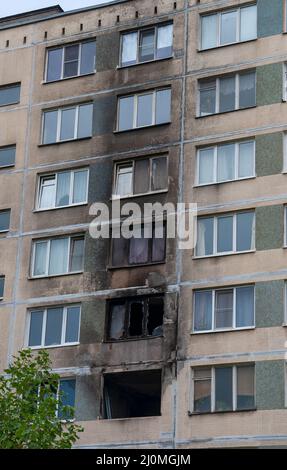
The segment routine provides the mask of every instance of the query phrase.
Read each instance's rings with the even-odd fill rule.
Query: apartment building
[[[76,446],[82,448],[262,448],[287,446],[286,373],[287,190],[287,93],[286,0],[116,0],[103,5],[67,12],[57,6],[0,19],[0,367],[2,371],[20,348],[47,349],[69,404],[75,406],[76,419],[85,429]],[[123,203],[198,203],[197,242],[195,249],[181,250],[178,239],[155,237],[153,220],[150,239],[143,239],[138,225],[139,237],[94,239],[88,229],[95,215],[89,210],[94,203],[105,203],[110,209],[114,200]]]

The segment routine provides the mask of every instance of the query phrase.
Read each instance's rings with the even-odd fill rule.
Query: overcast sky
[[[59,3],[65,11],[95,5],[102,3],[108,3],[108,0],[0,0],[0,16],[2,17],[15,14],[20,13],[27,11],[33,10],[55,5]]]

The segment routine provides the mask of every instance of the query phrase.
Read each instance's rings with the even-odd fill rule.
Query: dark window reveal
[[[107,338],[110,340],[119,340],[133,338],[152,336],[158,336],[162,335],[162,330],[164,310],[164,296],[153,296],[151,297],[140,297],[116,300],[109,303],[109,313]]]

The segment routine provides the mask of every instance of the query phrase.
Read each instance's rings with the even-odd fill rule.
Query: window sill
[[[81,141],[88,140],[92,139],[93,136],[87,136],[89,137],[85,137],[74,139],[72,139],[55,142],[50,143],[46,143],[38,144],[38,147],[42,147],[53,146],[61,144],[69,143],[73,142],[77,142]]]
[[[62,348],[69,347],[79,346],[80,344],[80,342],[74,342],[76,343],[71,343],[55,345],[47,346],[28,346],[27,344],[27,348],[29,348],[34,351],[36,351],[50,349]]]
[[[9,233],[9,229],[4,229],[6,230],[0,230],[0,236],[3,234]]]
[[[13,102],[5,104],[1,104],[0,107],[1,108],[5,107],[12,106],[19,104],[20,104],[20,101],[15,101],[17,102]]]
[[[199,53],[207,52],[215,50],[233,46],[241,44],[245,44],[254,42],[258,40],[258,38],[252,38],[254,39],[250,39],[243,41],[238,41],[226,44],[216,46],[205,49],[198,48],[197,51]]]
[[[15,164],[11,164],[7,165],[0,165],[0,172],[3,168],[4,171],[6,169],[15,167]]]
[[[93,72],[92,72],[80,75],[77,75],[69,77],[65,77],[60,79],[50,81],[46,81],[44,80],[40,83],[43,85],[47,85],[62,82],[64,82],[68,80],[71,80],[84,77],[92,76],[96,74],[96,71],[95,71]]]
[[[190,334],[191,335],[193,336],[206,334],[210,335],[211,334],[225,333],[245,331],[253,331],[257,328],[254,326],[249,326],[247,327],[237,328],[219,329],[215,330],[197,331],[191,331]]]
[[[234,113],[240,111],[248,110],[252,109],[257,108],[257,105],[253,105],[248,107],[235,109],[227,111],[218,112],[210,114],[203,115],[199,115],[195,116],[195,119],[202,119],[214,116],[230,114],[228,113]]]
[[[204,412],[199,412],[189,411],[188,414],[190,416],[199,416],[206,415],[210,416],[220,414],[240,413],[242,412],[246,413],[247,412],[253,412],[257,411],[257,408],[247,408],[249,409],[233,410],[216,411],[210,412],[212,411]]]
[[[166,260],[163,260],[165,261],[146,263],[141,264],[125,265],[115,266],[109,265],[108,264],[107,269],[111,270],[122,269],[127,269],[143,267],[154,266],[159,265],[166,264]]]
[[[122,134],[130,132],[137,131],[147,130],[152,128],[156,128],[168,125],[172,124],[171,123],[171,121],[169,121],[162,123],[158,124],[154,124],[146,126],[133,128],[129,129],[121,130],[114,130],[113,133],[117,135],[118,134]]]
[[[231,183],[240,182],[252,179],[256,179],[257,176],[255,175],[242,178],[241,178],[229,180],[224,181],[216,182],[201,184],[194,184],[193,187],[196,188],[204,188],[208,186],[216,186],[221,185],[227,183]]]
[[[41,213],[45,212],[58,210],[70,208],[74,208],[78,207],[87,206],[88,204],[88,202],[84,202],[84,203],[75,204],[71,205],[69,205],[58,207],[49,208],[41,209],[33,209],[32,213]]]
[[[151,336],[139,337],[127,338],[115,340],[108,339],[103,341],[104,344],[115,344],[126,343],[142,341],[148,340],[152,340],[160,338],[163,338],[163,335],[160,335],[156,336]]]
[[[34,276],[28,276],[28,280],[32,280],[47,279],[60,277],[64,277],[71,276],[80,275],[84,273],[84,271],[78,271],[76,272],[71,272],[67,273],[50,275]]]
[[[194,260],[205,259],[222,257],[227,256],[240,255],[245,254],[256,253],[256,250],[246,250],[246,251],[222,253],[220,254],[215,254],[204,256],[193,256],[192,259]]]
[[[138,62],[134,64],[126,65],[121,65],[117,66],[117,70],[127,69],[131,68],[148,64],[155,63],[159,62],[166,61],[170,60],[174,58],[174,54],[168,56],[167,57],[150,60],[143,62]]]
[[[119,200],[130,199],[134,198],[152,196],[152,195],[168,193],[168,189],[163,189],[165,190],[154,191],[145,193],[135,194],[123,196],[113,196],[109,199],[112,201]]]

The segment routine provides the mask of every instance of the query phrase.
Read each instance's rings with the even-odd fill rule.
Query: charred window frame
[[[151,235],[148,239],[144,237],[144,225],[138,225],[135,230],[139,230],[141,233],[141,237],[133,237],[129,239],[123,237],[117,238],[111,238],[111,267],[114,268],[127,267],[143,265],[164,263],[166,259],[166,221],[164,220],[162,224],[162,237],[156,237],[156,232],[159,228],[155,222],[150,223],[148,229]]]
[[[130,339],[154,337],[162,336],[163,328],[164,306],[164,295],[157,295],[146,297],[137,297],[125,298],[108,301],[107,306],[106,339],[106,341],[118,341]]]

